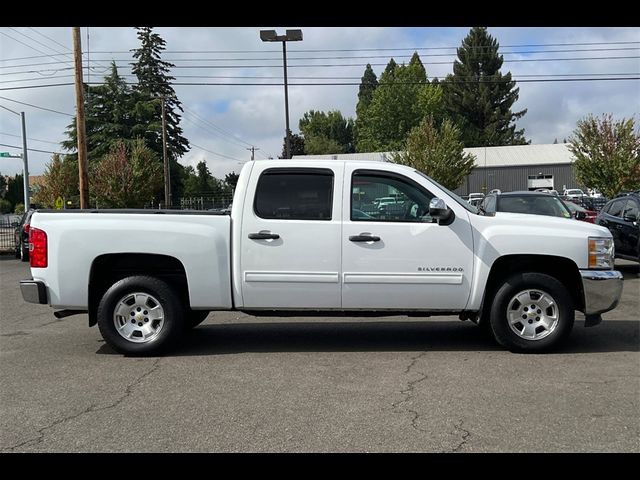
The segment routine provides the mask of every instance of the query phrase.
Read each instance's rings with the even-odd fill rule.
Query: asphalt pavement
[[[161,358],[130,358],[115,353],[103,341],[96,327],[89,328],[86,314],[56,320],[50,307],[24,303],[17,282],[29,276],[28,265],[6,255],[0,257],[0,452],[640,452],[640,277],[638,263],[618,261],[616,267],[625,274],[623,297],[617,309],[604,315],[602,325],[584,329],[580,314],[566,348],[556,353],[533,355],[512,354],[485,338],[478,327],[453,317],[420,318],[392,317],[375,319],[341,318],[254,318],[234,312],[211,314],[202,325],[187,335],[178,350]]]

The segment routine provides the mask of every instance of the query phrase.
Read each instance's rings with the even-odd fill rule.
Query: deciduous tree
[[[640,190],[640,135],[633,118],[614,121],[612,114],[606,114],[599,118],[590,115],[580,120],[575,131],[569,139],[569,149],[577,159],[574,164],[578,181],[589,188],[594,188],[601,191],[605,196],[612,197],[625,190]]]
[[[475,157],[471,154],[464,153],[459,130],[450,120],[445,119],[439,129],[432,117],[426,117],[419,126],[411,130],[406,142],[406,150],[399,152],[392,157],[392,161],[415,168],[429,176],[444,186],[452,190],[458,187],[471,171],[474,165]]]

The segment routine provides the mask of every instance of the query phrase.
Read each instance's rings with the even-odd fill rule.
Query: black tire
[[[187,330],[194,328],[200,324],[208,317],[209,311],[205,310],[193,310],[187,309],[185,317],[184,325]]]
[[[21,261],[25,262],[29,261],[29,252],[24,243],[21,243],[20,246],[20,257]]]
[[[165,352],[174,347],[183,332],[185,319],[184,309],[179,297],[169,285],[158,278],[147,276],[131,276],[118,281],[107,290],[100,301],[97,312],[98,326],[105,341],[115,350],[121,353],[131,355],[154,355]],[[132,307],[126,306],[124,300],[134,293],[140,293],[143,299],[145,295],[150,299],[144,308],[155,309],[155,299],[161,308],[162,318],[162,323],[157,319],[152,319],[148,326],[144,324],[148,319],[138,318],[140,327],[138,330],[140,334],[136,336],[134,331],[129,340],[120,334],[116,325],[116,310],[118,306],[135,310],[138,303],[134,303]],[[143,340],[144,336],[142,332],[142,328],[153,331],[149,336],[150,340]],[[135,315],[132,319],[133,326],[126,325],[129,330],[136,329]],[[124,328],[130,317],[124,322],[124,316],[120,316],[118,321],[122,322]],[[138,309],[141,316],[147,311]]]
[[[495,294],[491,305],[490,326],[496,341],[513,352],[532,353],[546,351],[560,346],[568,337],[574,324],[575,314],[572,296],[565,286],[553,276],[540,273],[530,272],[516,274],[508,278]],[[522,303],[516,298],[520,293],[522,298],[528,298],[532,305]],[[512,328],[508,317],[519,318]],[[553,302],[545,309],[549,297]],[[520,335],[513,330],[521,330]],[[520,316],[525,317],[520,321]],[[535,304],[537,309],[532,308]]]

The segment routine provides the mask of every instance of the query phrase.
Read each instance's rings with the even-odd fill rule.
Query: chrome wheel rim
[[[540,340],[551,334],[557,327],[559,319],[559,312],[557,304],[552,296],[548,293],[542,290],[536,289],[528,289],[520,292],[512,297],[508,304],[507,311],[507,317],[510,329],[520,338],[532,341]]]
[[[113,319],[114,325],[118,334],[127,340],[134,343],[147,343],[156,339],[162,330],[165,322],[164,311],[159,301],[153,296],[147,293],[141,292],[136,292],[125,295],[118,301],[114,310]]]

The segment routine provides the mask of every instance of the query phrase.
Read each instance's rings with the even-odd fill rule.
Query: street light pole
[[[286,30],[286,35],[277,35],[276,30],[260,30],[260,36],[261,40],[267,42],[282,42],[283,50],[284,83],[285,109],[286,130],[285,139],[285,158],[291,158],[291,136],[289,120],[288,89],[287,67],[286,52],[286,42],[291,41],[303,41],[302,30]]]
[[[285,148],[285,158],[291,158],[290,131],[289,115],[288,96],[287,66],[286,55],[286,40],[282,40],[283,54],[284,78],[284,91],[285,105],[286,125]]]

